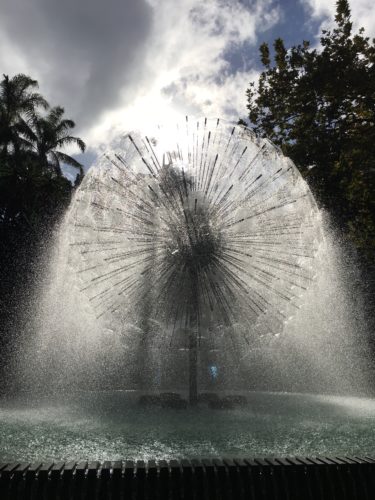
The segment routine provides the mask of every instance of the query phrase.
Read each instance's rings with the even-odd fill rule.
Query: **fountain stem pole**
[[[195,406],[198,401],[197,373],[198,365],[198,350],[196,332],[192,331],[190,334],[189,343],[189,402],[191,406]]]
[[[189,402],[191,406],[196,406],[198,402],[198,334],[200,326],[199,315],[198,288],[198,276],[197,269],[194,267],[191,273],[191,295],[190,324],[189,347]]]

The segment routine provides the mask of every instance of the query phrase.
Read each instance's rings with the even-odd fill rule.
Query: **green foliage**
[[[67,145],[76,144],[81,151],[85,150],[84,141],[69,134],[75,125],[73,121],[64,118],[64,109],[60,107],[49,108],[47,101],[37,92],[37,82],[26,75],[19,74],[10,79],[6,74],[0,84],[0,231],[12,228],[19,230],[23,228],[38,230],[39,225],[55,219],[69,201],[73,187],[67,179],[62,175],[61,164],[71,165],[78,170],[78,179],[82,178],[83,173],[81,164],[61,150]]]
[[[253,81],[247,91],[249,118],[255,130],[259,135],[267,137],[280,146],[285,154],[292,158],[311,185],[320,204],[326,208],[363,253],[375,259],[375,63],[375,41],[365,37],[363,28],[357,34],[353,34],[350,10],[348,0],[338,0],[336,6],[336,25],[332,31],[322,31],[321,50],[311,49],[307,41],[286,51],[282,39],[274,41],[274,64],[271,63],[269,47],[265,43],[260,46],[261,60],[265,68],[261,74],[257,86]]]

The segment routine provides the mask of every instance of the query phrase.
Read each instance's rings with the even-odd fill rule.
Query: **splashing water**
[[[359,292],[352,289],[358,281],[354,259],[344,257],[344,250],[317,208],[308,188],[292,163],[267,141],[258,139],[248,130],[222,122],[201,120],[197,123],[185,122],[178,127],[153,129],[146,137],[135,134],[121,138],[86,176],[51,244],[51,253],[44,261],[30,309],[26,310],[23,342],[18,345],[15,367],[21,386],[45,392],[47,384],[52,391],[78,388],[172,390],[186,388],[189,352],[195,339],[199,353],[197,370],[201,389],[251,389],[331,392],[343,394],[367,394],[367,364],[366,323]],[[217,377],[213,378],[210,369],[217,366]]]

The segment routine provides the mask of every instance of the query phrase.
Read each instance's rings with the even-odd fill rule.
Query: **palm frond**
[[[56,133],[59,135],[75,127],[75,123],[73,120],[65,119],[64,119],[57,125],[56,129]]]
[[[19,146],[24,149],[29,150],[35,150],[35,146],[34,142],[30,140],[20,136],[19,135],[18,140]]]
[[[56,106],[56,107],[51,108],[48,114],[45,118],[46,122],[50,123],[54,128],[57,126],[61,119],[64,113],[64,108],[60,106]]]
[[[20,120],[16,123],[15,128],[17,132],[30,141],[35,142],[33,143],[37,142],[38,138],[36,134],[28,123],[22,118],[20,118]]]
[[[66,154],[61,152],[55,151],[54,154],[58,158],[59,162],[61,162],[67,165],[77,168],[81,170],[83,167],[83,165],[72,157]]]
[[[74,144],[78,146],[81,151],[84,152],[86,148],[86,145],[82,139],[72,136],[66,136],[61,138],[56,141],[56,146],[59,147],[64,147],[68,145]]]
[[[52,166],[56,169],[57,168],[61,169],[60,168],[60,161],[58,155],[57,156],[56,152],[53,151],[50,153],[49,164]]]
[[[34,80],[30,77],[29,76],[22,73],[20,73],[16,75],[9,81],[16,86],[16,87],[21,88],[24,90],[30,87],[38,88],[38,84],[37,80]],[[4,78],[7,76],[3,74]]]
[[[39,94],[33,93],[35,94],[29,94],[25,100],[23,104],[24,112],[27,114],[32,113],[35,109],[39,107],[45,109],[45,110],[49,108],[49,105],[46,99],[44,98]]]

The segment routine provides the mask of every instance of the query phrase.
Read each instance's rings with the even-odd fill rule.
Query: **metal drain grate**
[[[141,461],[134,462],[130,460],[109,462],[30,463],[0,463],[0,500],[56,500],[150,500],[214,500],[371,500],[375,500],[375,458],[367,457],[287,457],[289,458],[235,459],[212,459]]]

